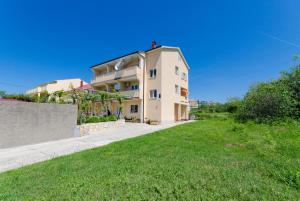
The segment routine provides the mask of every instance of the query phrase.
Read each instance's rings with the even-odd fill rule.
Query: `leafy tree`
[[[0,98],[4,97],[6,93],[5,91],[0,90]]]
[[[293,102],[290,91],[286,87],[283,82],[277,81],[271,81],[273,82],[260,83],[251,87],[249,91],[245,96],[242,103],[237,116],[238,119],[243,121],[245,120],[252,119],[261,122],[278,118],[281,118],[290,116],[293,110]]]
[[[281,81],[287,88],[290,92],[291,97],[294,103],[294,106],[292,116],[297,119],[300,119],[300,65],[297,65],[293,67],[288,71],[285,71],[281,73],[280,83]]]
[[[110,102],[113,101],[118,101],[119,105],[119,111],[121,111],[123,100],[124,98],[117,93],[112,93],[100,91],[90,94],[86,92],[74,89],[69,92],[68,96],[71,97],[73,104],[77,104],[78,106],[78,124],[82,124],[83,123],[92,116],[96,115],[96,111],[98,103],[101,103],[102,108],[105,112],[106,116],[107,116],[108,107]],[[120,116],[120,114],[118,114],[118,119]]]
[[[224,104],[225,110],[226,112],[233,113],[237,112],[241,105],[241,100],[239,98],[233,97],[234,98],[229,98],[229,100]]]

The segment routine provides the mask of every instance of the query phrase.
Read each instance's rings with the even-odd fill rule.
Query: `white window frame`
[[[151,70],[150,68],[149,74],[150,78],[156,78],[157,74],[157,69],[156,68],[152,68]],[[152,72],[154,73],[151,73]]]
[[[117,91],[120,91],[121,87],[121,84],[119,83],[114,83],[113,89]]]
[[[179,75],[179,67],[177,66],[175,66],[175,74],[178,75]]]
[[[139,85],[137,84],[133,84],[135,85],[131,85],[131,90],[139,90]]]
[[[132,113],[138,113],[138,105],[130,105],[130,113],[134,114]]]
[[[181,79],[186,81],[187,80],[187,76],[186,73],[182,72],[181,77]]]
[[[149,94],[149,98],[152,99],[157,99],[158,95],[158,93],[156,89],[151,89],[153,90],[150,90]]]
[[[175,94],[179,94],[180,89],[179,91],[179,85],[175,84]]]

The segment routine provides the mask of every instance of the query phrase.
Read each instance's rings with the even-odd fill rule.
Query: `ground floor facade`
[[[122,115],[125,119],[134,120],[138,122],[145,122],[154,121],[160,123],[168,123],[172,122],[188,120],[189,118],[189,106],[186,104],[175,103],[167,104],[169,105],[162,107],[158,101],[158,105],[152,105],[145,103],[144,104],[142,99],[134,99],[130,100],[125,100],[122,105]],[[114,114],[118,114],[118,109],[117,102],[114,106],[113,104],[112,110]]]
[[[161,104],[161,100],[152,100],[152,102],[143,102],[143,99],[135,98],[137,99],[124,100],[122,104],[116,101],[111,102],[108,107],[109,114],[113,114],[127,120],[131,120],[135,122],[147,122],[151,121],[161,123],[169,123],[179,121],[184,121],[189,119],[189,108],[188,104],[180,103]]]

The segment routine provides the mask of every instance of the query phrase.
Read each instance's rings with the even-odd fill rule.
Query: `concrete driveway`
[[[101,132],[101,133],[89,135],[85,136],[49,142],[36,144],[4,149],[0,149],[0,172],[2,172],[21,167],[27,165],[51,159],[56,157],[70,154],[76,152],[102,146],[117,141],[147,134],[152,132],[182,124],[188,122],[181,122],[179,123],[173,123],[162,125],[151,125],[139,123],[127,123],[123,126],[119,128],[108,129]]]

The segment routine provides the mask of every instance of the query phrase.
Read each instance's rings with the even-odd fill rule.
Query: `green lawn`
[[[216,119],[205,120],[178,126],[148,135],[111,144],[106,146],[82,152],[29,166],[23,168],[0,174],[0,200],[277,200],[300,200],[300,123],[289,124],[285,126],[273,126],[250,124],[238,124],[229,119],[220,118]]]

